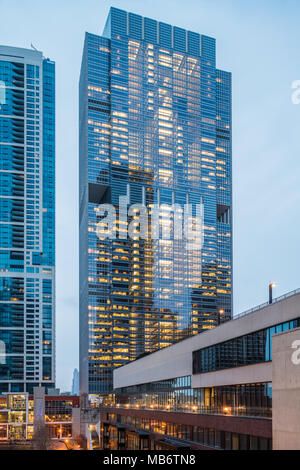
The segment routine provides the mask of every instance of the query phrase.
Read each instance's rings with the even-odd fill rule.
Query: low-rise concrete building
[[[106,399],[101,409],[101,435],[103,449],[165,449],[186,446],[197,449],[260,450],[272,448],[272,411],[274,416],[273,431],[275,448],[284,446],[284,429],[290,429],[292,446],[296,446],[300,435],[296,421],[290,428],[288,419],[284,420],[285,414],[297,401],[288,398],[300,391],[300,368],[289,362],[289,367],[284,366],[285,357],[291,357],[290,334],[300,339],[300,290],[275,299],[272,304],[266,304],[253,309],[220,326],[144,357],[114,371],[114,393]],[[279,340],[283,350],[274,353],[273,349]],[[272,380],[276,389],[272,393]],[[289,374],[290,379],[283,374]]]

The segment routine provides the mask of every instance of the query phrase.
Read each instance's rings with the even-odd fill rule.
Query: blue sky
[[[233,136],[234,248],[234,308],[235,314],[266,300],[268,282],[277,281],[276,296],[300,287],[299,251],[300,205],[299,176],[300,170],[300,105],[291,104],[292,82],[300,79],[299,33],[300,0],[122,0],[118,1],[94,0],[0,0],[0,44],[27,47],[32,43],[48,57],[56,61],[57,99],[57,341],[57,384],[64,391],[70,389],[73,369],[78,366],[78,215],[78,82],[83,42],[85,31],[101,35],[110,5],[118,7],[215,37],[217,41],[217,66],[233,73]]]

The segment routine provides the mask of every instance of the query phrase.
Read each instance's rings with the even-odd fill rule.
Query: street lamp
[[[219,309],[219,310],[218,314],[219,312],[218,319],[218,324],[221,324],[221,319],[224,317],[225,311],[224,309]]]
[[[273,288],[276,287],[276,283],[273,283],[269,284],[269,304],[272,304],[273,302]]]

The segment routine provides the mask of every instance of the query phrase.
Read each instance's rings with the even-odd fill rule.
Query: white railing
[[[273,299],[272,303],[266,302],[250,309],[233,316],[233,320],[237,319],[252,313],[268,306],[286,299],[300,293],[300,288],[299,288],[295,290],[278,297]]]

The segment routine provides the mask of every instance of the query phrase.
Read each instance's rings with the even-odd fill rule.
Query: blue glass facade
[[[4,46],[0,46],[0,242],[0,341],[2,354],[0,358],[0,393],[9,391],[22,392],[32,392],[34,386],[43,385],[53,388],[55,379],[55,336],[54,323],[55,309],[54,305],[55,297],[55,64],[48,59],[44,59],[41,52]]]
[[[86,33],[80,81],[80,348],[80,371],[81,391],[89,393],[106,393],[111,390],[113,369],[144,354],[167,346],[186,337],[211,328],[232,317],[232,246],[231,135],[231,74],[216,68],[215,39],[121,10],[112,7],[102,37]],[[119,206],[119,196],[127,196],[129,205],[144,203],[151,210],[154,204],[204,204],[204,242],[201,253],[188,252],[181,240],[146,239],[128,240],[120,236],[127,227],[121,219],[117,221],[117,239],[103,242],[97,236],[97,225],[101,219],[98,208],[102,202]]]
[[[272,339],[273,335],[294,329],[300,327],[300,318],[283,323],[252,333],[196,351],[193,354],[193,374],[212,372],[225,369],[230,369],[234,367],[240,367],[272,361]]]

